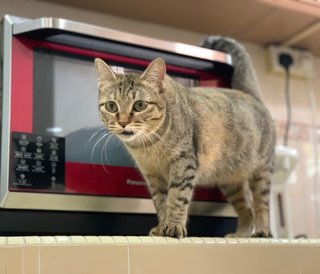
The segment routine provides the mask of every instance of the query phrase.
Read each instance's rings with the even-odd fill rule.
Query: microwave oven
[[[1,90],[2,94],[1,117],[1,166],[0,207],[8,209],[48,210],[125,213],[155,213],[146,185],[134,163],[119,141],[115,138],[106,137],[107,132],[99,119],[97,103],[97,82],[93,62],[94,58],[98,57],[106,61],[118,73],[125,73],[131,71],[143,71],[152,59],[159,57],[165,58],[168,73],[177,80],[188,86],[214,86],[227,87],[232,73],[232,60],[227,54],[181,43],[168,42],[63,19],[51,18],[28,19],[5,15],[1,27],[1,39],[2,77]],[[217,190],[197,188],[190,211],[190,215],[230,217],[236,216],[231,207]]]

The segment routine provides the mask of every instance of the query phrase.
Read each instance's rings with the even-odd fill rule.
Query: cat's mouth
[[[133,133],[135,132],[131,131],[124,130],[124,131],[120,133],[120,135],[125,136],[132,136],[135,134]]]

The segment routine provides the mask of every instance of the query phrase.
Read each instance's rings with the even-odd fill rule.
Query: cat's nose
[[[129,122],[127,121],[119,122],[121,121],[118,122],[121,127],[125,128],[127,124],[128,126]]]

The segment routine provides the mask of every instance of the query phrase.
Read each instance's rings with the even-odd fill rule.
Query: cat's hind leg
[[[269,209],[270,196],[271,178],[271,173],[267,171],[259,173],[259,176],[255,176],[250,182],[250,188],[252,192],[254,208],[255,216],[255,231],[252,237],[272,237],[270,230]]]
[[[253,229],[254,212],[252,205],[252,199],[250,191],[248,187],[248,181],[236,184],[234,183],[224,184],[219,186],[221,191],[227,199],[232,205],[238,216],[237,228],[235,233],[229,234],[225,236],[230,237],[250,237],[252,233]]]

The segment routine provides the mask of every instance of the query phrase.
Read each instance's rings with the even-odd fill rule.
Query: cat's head
[[[102,120],[110,132],[117,136],[125,143],[129,145],[137,145],[145,143],[148,140],[153,140],[156,130],[160,128],[165,118],[166,105],[164,97],[164,89],[165,91],[164,79],[166,72],[166,67],[163,59],[158,58],[154,60],[142,74],[115,74],[112,70],[105,62],[100,59],[95,59],[95,65],[98,76],[99,102],[99,108]]]

